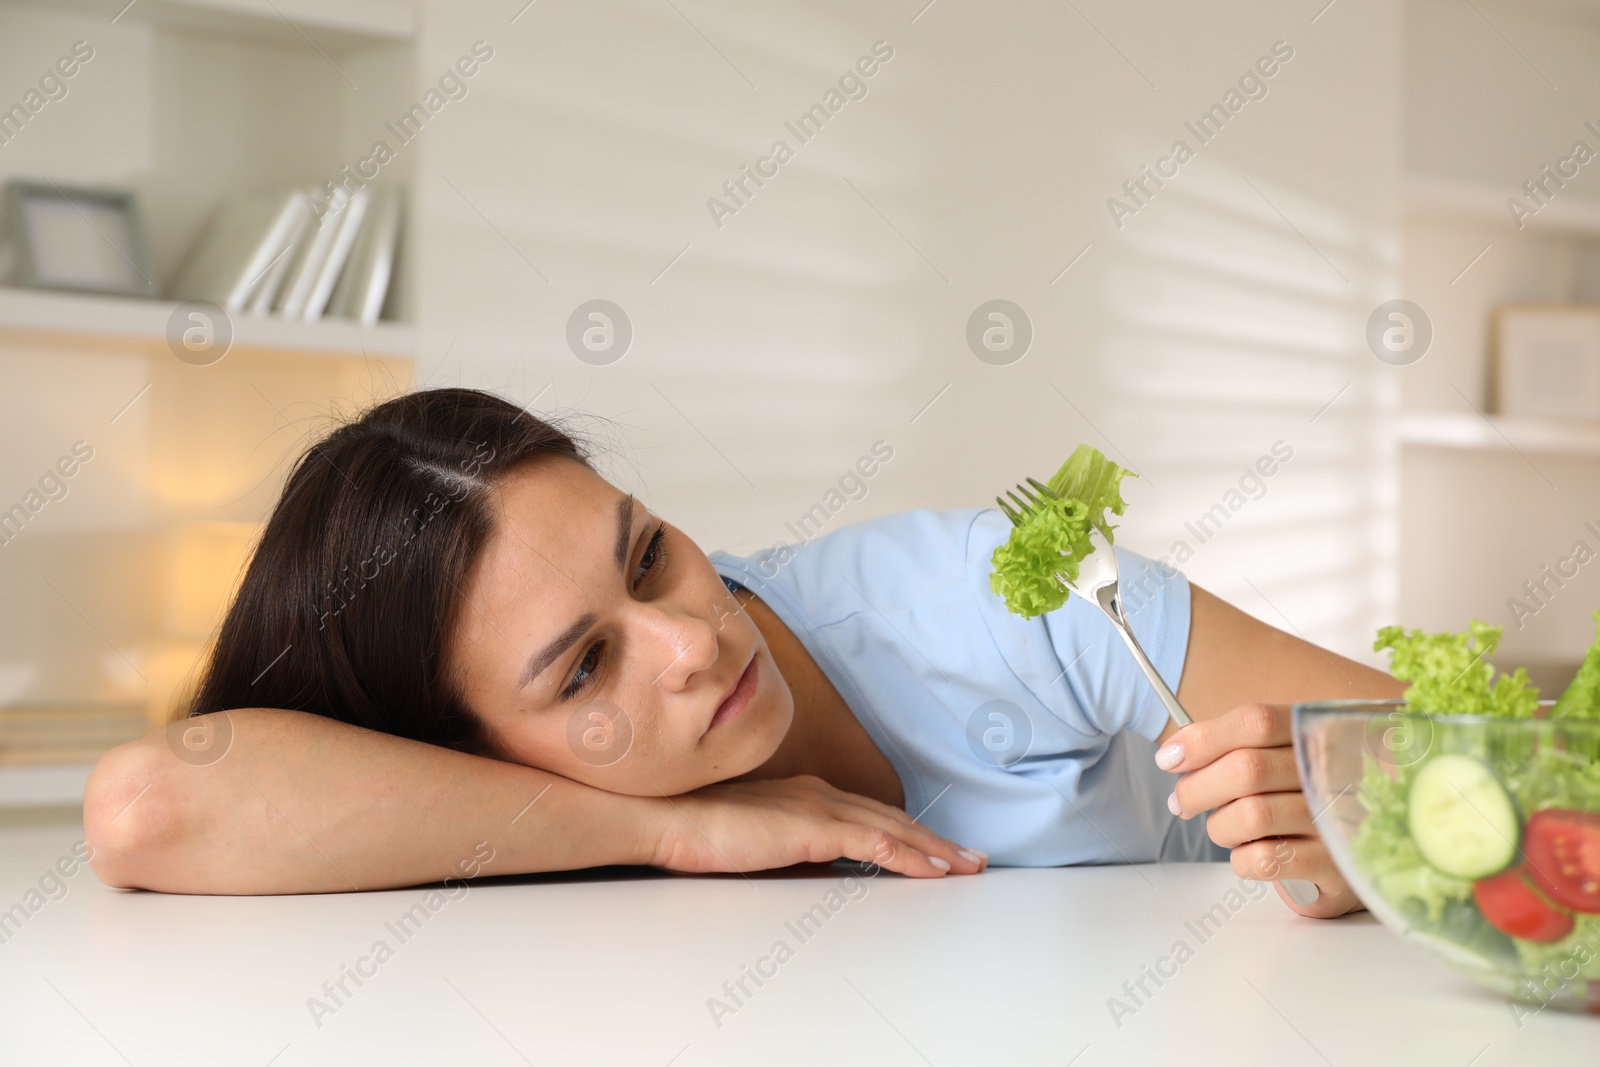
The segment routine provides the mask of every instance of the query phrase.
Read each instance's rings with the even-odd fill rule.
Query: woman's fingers
[[[1277,839],[1259,840],[1233,850],[1230,862],[1234,872],[1244,878],[1277,882],[1287,879],[1302,879],[1315,883],[1320,893],[1315,901],[1304,905],[1296,903],[1280,885],[1278,889],[1281,900],[1295,912],[1308,917],[1329,918],[1364,909],[1364,905],[1338,871],[1322,839],[1313,837],[1286,837]]]
[[[978,873],[988,864],[983,854],[966,850],[921,825],[896,808],[834,788],[819,777],[805,775],[794,778],[717,784],[674,798],[663,798],[673,809],[660,835],[656,866],[689,873],[776,868],[802,862],[826,863],[845,857],[915,877],[939,877],[947,873]]]
[[[1252,794],[1227,803],[1216,809],[1206,820],[1207,834],[1216,844],[1231,849],[1265,838],[1311,836],[1316,835],[1303,793],[1295,791]]]
[[[967,849],[918,827],[888,830],[896,840],[920,854],[930,858],[935,865],[944,864],[953,873],[976,873],[984,869],[989,861],[984,853]]]
[[[848,834],[840,857],[854,860],[913,877],[942,877],[953,869],[950,862],[930,855],[884,829],[861,825],[856,832]]]
[[[1184,819],[1211,809],[1205,828],[1213,841],[1231,850],[1230,865],[1240,877],[1277,882],[1295,878],[1315,883],[1319,894],[1310,904],[1297,904],[1279,884],[1279,896],[1294,912],[1311,917],[1333,917],[1365,907],[1340,874],[1316,830],[1301,787],[1292,744],[1292,713],[1289,704],[1243,704],[1215,719],[1192,723],[1176,731],[1156,753],[1158,767],[1184,776],[1176,783],[1170,805]]]
[[[1175,782],[1174,795],[1179,816],[1185,818],[1253,794],[1297,790],[1301,788],[1292,748],[1240,748],[1226,753]]]
[[[954,873],[975,873],[985,868],[989,862],[986,854],[978,850],[966,848],[937,834],[908,818],[901,828],[894,831],[898,837],[927,854],[941,859],[950,864]]]
[[[1239,748],[1269,748],[1290,746],[1292,742],[1292,719],[1290,705],[1253,703],[1241,705],[1214,719],[1194,722],[1176,731],[1156,754],[1156,762],[1162,769],[1177,773],[1195,770],[1206,766],[1226,753]]]
[[[954,873],[975,873],[987,866],[987,855],[978,851],[966,849],[918,823],[902,810],[872,799],[838,790],[817,779],[840,806],[834,815],[881,829],[894,840],[926,858],[932,858],[934,868],[942,862]],[[895,870],[900,869],[880,861],[880,865]],[[851,859],[863,859],[852,854]]]

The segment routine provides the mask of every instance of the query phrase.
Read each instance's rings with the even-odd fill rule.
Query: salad
[[[991,591],[1003,598],[1009,611],[1029,618],[1057,609],[1067,601],[1070,592],[1055,575],[1064,574],[1069,582],[1077,579],[1081,561],[1093,551],[1089,536],[1091,524],[1111,543],[1115,527],[1107,521],[1107,511],[1120,516],[1126,507],[1119,490],[1123,476],[1139,476],[1114,463],[1094,447],[1081,443],[1047,484],[1058,498],[1043,496],[1039,504],[1022,510],[1022,523],[1014,527],[1006,543],[997,547],[992,555]]]
[[[1501,629],[1473,620],[1467,633],[1428,634],[1389,626],[1379,630],[1374,650],[1390,649],[1393,676],[1409,683],[1382,761],[1366,752],[1359,796],[1368,814],[1351,840],[1352,858],[1380,897],[1416,930],[1446,941],[1460,963],[1520,977],[1519,996],[1546,1000],[1570,981],[1600,983],[1600,633],[1573,681],[1546,715],[1524,669],[1498,676],[1488,660],[1500,642]],[[1533,993],[1534,974],[1548,975],[1543,992]],[[1481,717],[1470,723],[1451,722],[1457,714]],[[1592,730],[1565,720],[1594,721]]]

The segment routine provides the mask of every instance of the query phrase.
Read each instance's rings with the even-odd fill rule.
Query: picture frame
[[[1510,416],[1600,420],[1600,305],[1572,304],[1506,305],[1494,310],[1491,333],[1491,407],[1495,413]]]
[[[153,298],[159,295],[134,191],[130,190],[67,185],[48,180],[13,179],[6,184],[0,218],[5,247],[0,262],[8,262],[8,284],[28,288]]]

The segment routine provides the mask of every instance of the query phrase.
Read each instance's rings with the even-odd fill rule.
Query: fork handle
[[[1127,646],[1174,722],[1181,727],[1190,724],[1192,720],[1155,668],[1139,644],[1122,612],[1120,597],[1108,587],[1104,587],[1096,593],[1100,599],[1100,606]],[[1278,880],[1286,895],[1299,906],[1309,906],[1321,896],[1319,888],[1311,879],[1285,879]]]
[[[1099,593],[1101,600],[1100,606],[1132,654],[1135,660],[1173,721],[1181,727],[1188,725],[1193,721],[1159,673],[1138,642],[1122,610],[1120,598],[1108,588],[1103,588]]]

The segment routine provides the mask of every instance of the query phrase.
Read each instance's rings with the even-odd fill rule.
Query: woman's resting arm
[[[188,720],[112,750],[94,767],[85,794],[85,832],[96,874],[110,886],[199,894],[269,894],[388,889],[456,878],[634,864],[687,872],[743,871],[849,858],[920,878],[981,871],[986,863],[885,804],[836,789],[816,776],[713,785],[676,797],[639,797],[610,793],[548,772],[371,731],[309,713],[246,708]],[[220,758],[188,752],[176,738],[182,730],[211,725],[224,715],[232,733]]]
[[[90,775],[85,802],[85,830],[97,875],[110,885],[189,893],[260,894],[385,889],[477,874],[504,874],[651,862],[654,853],[647,799],[608,793],[547,772],[371,731],[305,712],[244,708],[204,718],[227,716],[232,735],[221,758],[180,758],[168,738],[201,722],[194,718],[122,746],[103,757]]]

